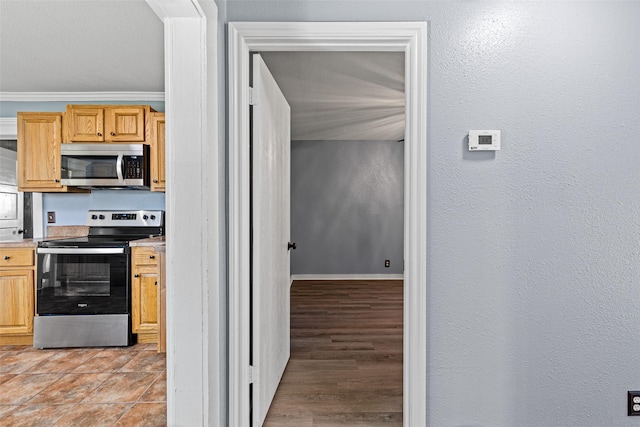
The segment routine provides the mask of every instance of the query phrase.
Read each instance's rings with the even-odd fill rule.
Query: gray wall
[[[291,237],[298,245],[298,249],[291,252],[291,274],[403,274],[403,144],[395,141],[293,141],[291,148]],[[391,261],[389,269],[383,266],[386,259]]]
[[[428,415],[431,427],[465,427],[637,426],[638,419],[626,416],[626,391],[640,388],[638,361],[640,334],[640,202],[638,195],[640,115],[640,2],[543,2],[297,1],[228,1],[227,21],[301,21],[424,20],[429,22],[428,107],[428,223],[429,337]],[[466,152],[464,144],[469,129],[502,129],[503,149],[494,155]]]

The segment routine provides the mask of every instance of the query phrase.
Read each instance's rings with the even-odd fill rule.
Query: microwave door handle
[[[123,159],[123,155],[124,154],[120,153],[117,158],[116,167],[117,176],[118,180],[120,183],[124,183],[123,172],[123,168],[124,164]]]

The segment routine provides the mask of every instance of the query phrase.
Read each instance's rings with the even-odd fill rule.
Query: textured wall
[[[292,143],[291,158],[291,237],[298,245],[297,250],[291,252],[291,274],[403,274],[403,144],[395,141],[297,141]],[[385,268],[383,262],[387,259],[391,261],[390,268]]]
[[[431,427],[568,427],[636,426],[639,419],[626,416],[626,390],[640,388],[639,352],[640,332],[640,202],[638,191],[640,155],[638,140],[640,133],[640,2],[531,2],[299,1],[228,1],[228,20],[304,21],[425,20],[429,22],[428,202],[429,344],[428,413]],[[494,154],[466,152],[465,138],[469,129],[502,129],[503,150]]]

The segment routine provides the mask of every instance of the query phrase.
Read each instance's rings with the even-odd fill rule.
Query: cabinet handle
[[[101,137],[102,135],[103,134],[99,132],[98,131],[97,136]]]
[[[4,256],[4,260],[8,260],[12,257],[9,256]]]
[[[153,284],[156,286],[157,286],[158,282],[157,281]]]
[[[155,179],[154,178],[153,183],[158,183],[158,181],[159,180]]]
[[[155,255],[150,255],[149,258],[151,259],[155,259]]]
[[[54,179],[55,184],[56,183],[59,183],[61,181],[57,179]]]
[[[139,274],[134,274],[134,276],[135,278],[139,277]]]
[[[111,137],[112,136],[115,136],[117,134],[114,132],[110,132]]]

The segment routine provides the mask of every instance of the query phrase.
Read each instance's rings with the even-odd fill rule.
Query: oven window
[[[75,262],[70,261],[60,265],[59,266],[60,271],[56,278],[56,283],[53,289],[56,297],[62,297],[67,296],[72,297],[91,296],[108,297],[111,293],[110,265],[107,263],[84,262],[80,259]]]
[[[37,311],[38,315],[57,314],[113,314],[128,313],[129,307],[128,254],[84,254],[80,255],[60,254],[38,254]]]

